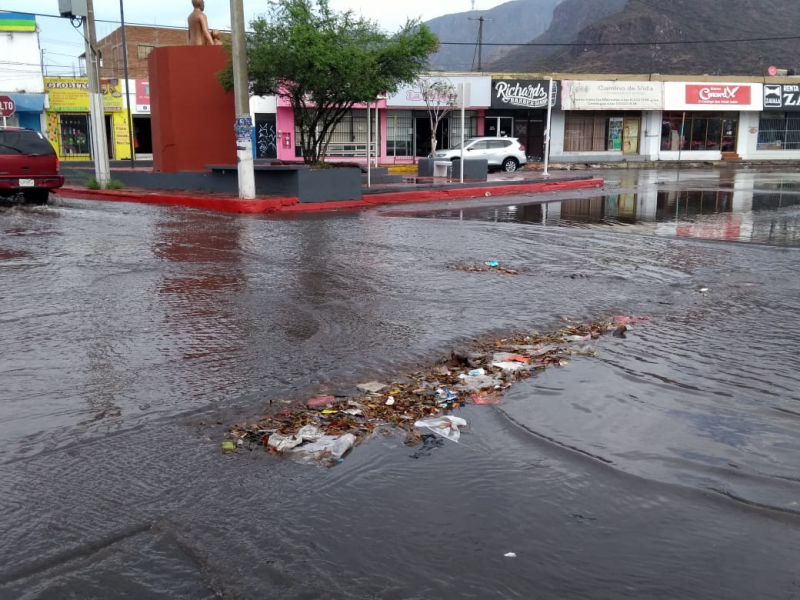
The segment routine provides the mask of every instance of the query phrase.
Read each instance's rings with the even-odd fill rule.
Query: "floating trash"
[[[552,334],[521,334],[502,339],[484,339],[467,348],[456,349],[445,359],[413,373],[405,373],[395,382],[384,383],[373,381],[357,385],[358,392],[347,397],[327,394],[319,395],[248,423],[241,423],[229,429],[221,447],[224,454],[259,449],[275,454],[319,461],[328,466],[338,464],[349,450],[365,439],[388,427],[408,431],[407,445],[423,444],[423,430],[457,442],[467,421],[452,414],[468,403],[481,406],[500,403],[504,391],[518,381],[532,376],[550,366],[567,366],[572,355],[595,356],[596,352],[593,342],[612,331],[619,338],[632,327],[629,323],[650,320],[644,317],[615,317],[611,320],[584,324],[571,324]],[[278,407],[281,403],[273,400],[270,405]]]

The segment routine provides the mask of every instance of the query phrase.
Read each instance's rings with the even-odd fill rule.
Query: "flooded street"
[[[0,208],[0,341],[0,480],[0,598],[279,598],[286,599],[619,598],[800,599],[800,437],[800,362],[796,350],[800,336],[800,174],[710,170],[603,171],[607,188],[558,196],[504,197],[297,218],[227,215],[188,209],[61,199],[44,208]],[[222,455],[223,428],[267,409],[270,400],[301,398],[371,379],[387,380],[444,355],[464,340],[491,333],[557,329],[564,319],[593,320],[621,314],[651,316],[622,339],[601,337],[596,358],[582,357],[513,386],[497,406],[469,406],[456,413],[471,422],[459,445],[446,441],[416,455],[399,436],[378,436],[362,444],[333,469],[304,465],[259,452]],[[449,270],[448,265],[491,260],[521,271],[517,277]]]

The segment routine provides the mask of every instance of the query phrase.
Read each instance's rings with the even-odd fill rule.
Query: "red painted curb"
[[[131,192],[120,190],[93,190],[65,186],[59,190],[59,194],[68,198],[94,199],[107,201],[126,202],[165,205],[175,205],[226,212],[254,214],[279,212],[283,209],[298,204],[298,197],[279,197],[266,199],[244,200],[236,198],[222,198],[211,196],[194,196],[153,192]]]
[[[467,198],[510,195],[525,193],[540,193],[597,187],[601,187],[605,184],[603,178],[593,178],[585,180],[549,181],[540,181],[529,183],[511,184],[499,186],[417,191],[364,195],[364,202],[375,205],[401,203],[424,202],[453,199],[463,199]]]
[[[66,198],[84,198],[111,201],[167,205],[175,205],[234,213],[258,214],[265,213],[280,213],[285,214],[357,209],[389,204],[427,202],[530,193],[542,193],[601,187],[605,184],[601,177],[581,180],[555,181],[541,181],[493,186],[480,186],[465,188],[393,192],[364,195],[361,201],[337,201],[300,204],[297,197],[279,197],[266,199],[244,200],[236,198],[223,198],[212,196],[195,196],[154,192],[134,192],[119,190],[92,190],[67,186],[60,189],[59,193]]]

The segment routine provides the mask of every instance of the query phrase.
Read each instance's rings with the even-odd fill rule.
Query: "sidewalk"
[[[67,184],[57,192],[63,197],[111,201],[183,206],[224,212],[256,214],[266,213],[283,214],[362,209],[382,205],[464,199],[481,197],[555,192],[560,191],[603,187],[603,179],[588,175],[559,175],[543,177],[541,173],[529,171],[508,174],[504,173],[490,174],[488,181],[459,183],[441,179],[412,177],[403,183],[379,184],[369,188],[362,186],[362,199],[353,201],[300,203],[296,197],[282,196],[260,196],[253,200],[242,200],[232,195],[132,188],[117,190],[91,190],[72,184]]]

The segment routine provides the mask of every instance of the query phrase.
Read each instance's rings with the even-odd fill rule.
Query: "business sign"
[[[759,111],[763,108],[763,85],[759,83],[697,83],[665,82],[665,110],[690,110],[701,111],[705,110],[718,111],[722,110]]]
[[[36,32],[36,26],[35,15],[26,13],[5,12],[0,14],[0,31],[13,32]]]
[[[51,77],[44,77],[45,90],[49,98],[49,111],[54,112],[89,112],[89,95],[88,82],[86,78]],[[102,99],[104,110],[108,112],[123,111],[123,94],[121,88],[121,83],[119,79],[101,79],[101,85]]]
[[[686,86],[685,93],[686,105],[734,105],[739,106],[743,105],[748,106],[751,104],[751,90],[750,86],[736,85],[692,84]]]
[[[135,82],[135,92],[136,108],[138,112],[150,113],[150,95],[149,80],[136,79]]]
[[[386,107],[419,108],[426,108],[427,104],[425,100],[422,88],[427,84],[440,83],[457,94],[461,84],[469,84],[469,100],[468,107],[477,108],[485,108],[490,106],[491,87],[492,83],[490,76],[426,76],[421,78],[423,83],[418,82],[402,86],[394,93],[388,96],[386,100]],[[446,97],[438,98],[431,98],[435,104],[444,105],[450,103]]]
[[[664,106],[664,88],[662,82],[610,81],[568,80],[562,82],[561,93],[561,106],[563,110],[662,110]]]
[[[495,109],[547,109],[549,92],[550,80],[529,80],[505,79],[503,80],[495,80],[492,85],[491,102],[491,107]],[[558,81],[552,81],[553,91],[558,92],[560,85]],[[559,94],[556,93],[554,108],[558,107]]]
[[[800,85],[796,84],[765,84],[763,97],[764,107],[764,111],[800,111]]]

